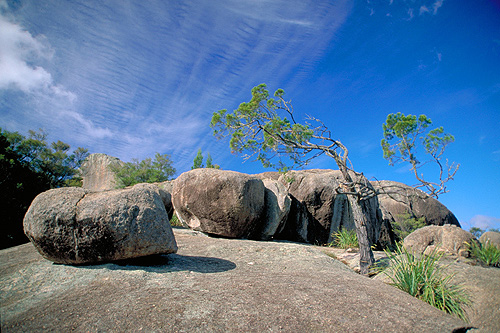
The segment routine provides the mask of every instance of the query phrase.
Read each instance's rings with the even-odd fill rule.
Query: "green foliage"
[[[482,263],[488,266],[500,267],[500,249],[498,248],[489,241],[486,242],[486,244],[482,244],[473,240],[469,245],[469,249],[472,256],[476,258]]]
[[[154,160],[147,158],[141,161],[134,159],[130,162],[124,163],[121,165],[116,165],[111,168],[115,173],[121,187],[131,186],[140,183],[148,183],[161,182],[170,180],[176,171],[173,167],[169,155],[156,153]]]
[[[425,189],[429,195],[436,197],[443,193],[447,193],[446,182],[453,179],[460,166],[453,163],[444,165],[441,160],[447,146],[455,140],[453,135],[444,133],[443,126],[430,130],[429,127],[432,123],[431,119],[424,115],[417,116],[413,115],[405,115],[401,113],[387,115],[386,121],[383,125],[383,131],[384,139],[382,139],[381,144],[383,151],[383,157],[388,160],[391,166],[401,162],[409,162],[415,176],[420,183],[417,187],[421,187]],[[419,168],[430,162],[436,163],[438,169],[439,179],[434,181],[426,181],[421,173],[417,172]],[[423,147],[425,153],[429,156],[429,160],[422,162],[422,157],[418,150]]]
[[[398,240],[402,240],[411,233],[416,230],[425,226],[425,218],[423,217],[419,219],[413,217],[408,213],[398,215],[398,217],[402,220],[398,221],[395,220],[392,224],[393,230]]]
[[[473,227],[471,228],[470,228],[469,232],[478,239],[482,236],[481,235],[486,231],[478,227]]]
[[[203,158],[202,151],[203,150],[199,149],[195,158],[193,162],[193,167],[192,165],[191,169],[203,168]]]
[[[444,253],[438,253],[434,251],[428,256],[424,255],[417,257],[412,254],[398,245],[394,253],[386,251],[391,264],[384,272],[390,279],[390,284],[403,291],[426,302],[435,307],[441,310],[454,315],[466,321],[467,317],[464,309],[471,304],[470,298],[462,286],[456,285],[451,282],[453,275],[445,275],[443,272],[443,266],[437,265]]]
[[[171,226],[182,227],[183,227],[183,225],[180,221],[177,215],[176,214],[175,212],[170,220],[170,222]]]
[[[295,165],[304,165],[303,157],[312,150],[309,141],[316,132],[308,124],[297,124],[293,118],[293,110],[290,103],[284,100],[284,92],[281,88],[275,91],[274,98],[270,97],[265,84],[260,84],[252,89],[252,97],[250,101],[242,103],[233,113],[229,113],[224,109],[214,113],[212,118],[211,125],[214,130],[214,134],[219,138],[230,135],[230,148],[233,153],[246,153],[245,158],[247,159],[253,156],[266,167],[272,167],[279,170],[285,169],[290,162]],[[281,116],[278,111],[285,114]]]
[[[206,164],[206,166],[203,165],[203,158],[202,151],[203,150],[199,149],[195,158],[193,162],[193,167],[192,165],[191,169],[204,168],[211,168],[220,169],[220,166],[216,164],[213,164],[213,161],[211,156],[210,153],[207,153]]]
[[[75,184],[77,169],[88,154],[87,149],[79,148],[71,154],[69,145],[60,141],[54,142],[48,145],[46,141],[47,134],[43,132],[28,131],[30,136],[26,137],[17,132],[12,132],[0,129],[0,211],[3,211],[0,238],[0,248],[10,247],[27,241],[23,231],[22,223],[24,215],[36,195],[51,188]]]
[[[344,249],[353,248],[359,247],[356,231],[357,230],[348,230],[344,228],[339,231],[332,234],[333,239],[333,243],[327,244],[332,247],[336,247]]]

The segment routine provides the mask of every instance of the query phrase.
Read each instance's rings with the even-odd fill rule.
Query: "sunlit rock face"
[[[82,187],[92,191],[101,191],[115,189],[119,183],[115,177],[115,173],[112,169],[113,166],[118,166],[124,164],[118,158],[99,153],[95,153],[88,156],[82,164],[79,170],[79,173],[82,178],[83,183]]]
[[[25,233],[43,257],[56,263],[71,264],[86,264],[133,258],[155,254],[173,253],[177,251],[177,247],[163,202],[156,186],[148,184],[139,184],[129,188],[100,192],[90,192],[85,189],[75,187],[54,189],[42,193],[35,198],[24,218],[24,227]]]
[[[174,182],[172,198],[175,211],[184,224],[195,230],[214,235],[233,238],[249,238],[260,222],[265,208],[265,188],[262,180],[253,176],[231,171],[212,169],[194,169],[180,175]]]

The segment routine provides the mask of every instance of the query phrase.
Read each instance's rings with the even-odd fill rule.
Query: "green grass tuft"
[[[327,245],[331,247],[336,247],[344,249],[350,248],[354,248],[359,247],[356,231],[357,230],[352,230],[342,229],[338,232],[332,233],[333,241]]]
[[[500,267],[500,250],[495,245],[491,244],[488,240],[485,245],[475,241],[473,241],[469,244],[469,248],[472,256],[477,258],[479,261],[488,266],[493,266]]]
[[[442,257],[444,253],[438,253],[434,251],[429,255],[415,256],[402,247],[397,245],[394,253],[386,252],[391,263],[390,267],[384,271],[391,281],[390,284],[407,293],[422,300],[439,309],[448,313],[456,316],[463,320],[468,321],[465,311],[466,307],[471,305],[470,298],[462,286],[451,283],[453,275],[447,275],[443,274],[443,267],[437,264]]]

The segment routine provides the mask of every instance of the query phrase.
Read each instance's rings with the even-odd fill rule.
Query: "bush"
[[[477,258],[479,261],[488,266],[493,266],[500,267],[500,250],[495,245],[491,244],[488,240],[485,245],[475,241],[473,241],[469,244],[469,249],[472,256]]]
[[[134,185],[140,183],[150,183],[168,181],[174,175],[176,171],[172,164],[173,162],[170,160],[169,155],[156,153],[154,160],[147,158],[141,161],[134,159],[130,162],[125,163],[121,165],[112,166],[111,168],[113,172],[115,172],[116,176],[119,181],[119,187],[125,187]]]
[[[398,222],[395,220],[392,224],[394,233],[398,239],[402,241],[407,236],[414,231],[425,226],[425,218],[416,219],[408,213],[397,215],[402,220]]]
[[[470,306],[471,302],[469,296],[462,287],[451,283],[453,275],[443,275],[443,267],[437,264],[442,257],[444,253],[439,253],[435,250],[429,255],[423,255],[418,258],[397,244],[395,253],[385,251],[389,258],[391,266],[383,272],[391,279],[390,285],[406,292],[411,295],[420,299],[441,310],[454,315],[467,322],[465,307]]]
[[[338,232],[336,232],[332,234],[333,240],[334,238],[333,242],[329,243],[328,246],[334,247],[338,247],[344,249],[356,247],[359,247],[356,231],[357,230],[352,230],[342,229]]]
[[[182,227],[183,227],[183,225],[180,221],[177,215],[176,214],[175,212],[170,220],[170,222],[171,226]]]

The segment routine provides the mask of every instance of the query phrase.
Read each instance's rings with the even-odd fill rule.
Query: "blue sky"
[[[223,169],[251,173],[264,171],[257,162],[243,162],[241,158],[230,154],[227,141],[218,141],[212,136],[209,122],[213,112],[225,108],[231,110],[250,98],[251,87],[266,82],[271,91],[282,87],[295,107],[296,119],[304,119],[307,113],[323,120],[334,136],[347,146],[355,169],[370,177],[400,181],[413,186],[415,182],[406,165],[390,167],[381,153],[382,125],[389,113],[425,114],[457,139],[447,150],[446,157],[461,164],[459,171],[440,201],[453,211],[464,227],[500,227],[500,5],[498,1],[407,0],[334,1],[274,0],[112,1],[0,0],[0,127],[25,134],[30,129],[45,128],[50,139],[88,148],[91,153],[106,153],[126,161],[154,156],[155,152],[170,154],[179,173],[189,170],[198,149],[208,152]],[[327,158],[320,158],[311,163],[310,168],[335,168],[335,163]]]

